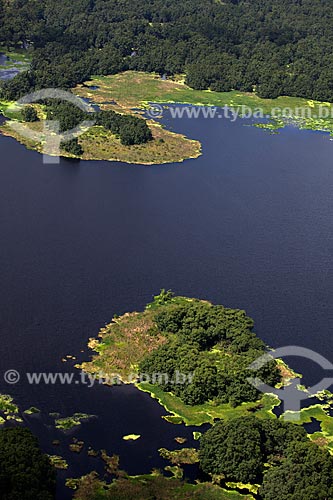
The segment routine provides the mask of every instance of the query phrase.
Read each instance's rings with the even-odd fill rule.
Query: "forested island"
[[[260,105],[269,117],[274,106],[289,106],[292,110],[299,106],[308,108],[313,114],[301,119],[291,112],[291,116],[281,116],[273,124],[272,129],[281,128],[286,118],[296,122],[299,126],[333,132],[333,121],[331,105],[333,90],[331,79],[333,61],[330,48],[332,44],[332,16],[330,3],[326,0],[286,1],[269,0],[254,2],[228,0],[224,2],[188,0],[184,3],[152,1],[148,3],[139,0],[119,6],[115,0],[84,0],[73,3],[63,0],[54,5],[53,0],[15,0],[10,2],[0,0],[0,46],[7,55],[20,48],[29,55],[31,65],[11,80],[2,83],[0,90],[0,108],[5,115],[8,106],[22,96],[39,89],[50,88],[73,89],[82,84],[88,87],[99,87],[91,77],[98,75],[97,82],[105,83],[101,77],[132,72],[130,78],[122,81],[127,84],[126,93],[130,100],[136,100],[140,104],[154,101],[154,92],[149,92],[136,99],[137,92],[145,82],[139,72],[163,77],[163,81],[179,83],[171,90],[165,85],[161,87],[159,102],[182,102],[217,106]],[[116,160],[146,164],[177,162],[200,155],[200,144],[166,130],[154,120],[147,121],[117,100],[112,84],[102,103],[102,109],[114,109],[113,126],[98,123],[82,137],[63,144],[62,155],[86,159]],[[38,131],[45,116],[44,110],[35,109],[34,121],[19,113],[11,113],[9,117],[34,122],[32,128]],[[22,137],[7,126],[2,126],[2,132],[13,136],[31,148],[41,150],[41,144]],[[320,102],[329,112],[322,118],[315,112]],[[101,101],[100,96],[89,95],[91,101]],[[61,113],[67,116],[73,113],[63,107]],[[180,82],[185,86],[177,99]],[[291,96],[287,101],[279,96]],[[119,127],[120,122],[126,123],[126,127]],[[86,93],[79,88],[79,95]],[[129,114],[126,118],[118,115]]]
[[[112,498],[121,489],[124,495],[135,493],[143,499],[155,494],[157,498],[234,498],[244,490],[249,491],[242,498],[296,500],[300,498],[310,500],[331,498],[333,491],[332,455],[333,419],[329,414],[332,403],[331,394],[320,395],[325,404],[309,406],[300,411],[298,420],[288,422],[274,413],[274,408],[281,403],[274,395],[263,395],[247,381],[249,376],[257,376],[274,388],[296,376],[281,360],[272,359],[262,368],[254,372],[249,368],[252,362],[267,351],[267,346],[253,331],[254,323],[243,310],[231,309],[201,300],[174,296],[171,291],[162,290],[144,310],[114,317],[113,321],[100,331],[99,339],[90,339],[89,346],[96,352],[91,361],[77,367],[97,377],[102,377],[106,384],[135,383],[138,389],[150,392],[170,413],[163,418],[175,424],[200,425],[206,422],[212,424],[207,432],[196,431],[195,438],[199,440],[199,450],[186,448],[185,440],[178,440],[184,447],[172,452],[161,448],[161,455],[170,460],[174,477],[166,481],[160,473],[132,478],[118,470],[114,481],[106,485],[96,474],[80,479],[75,498],[82,500],[98,498]],[[182,464],[197,463],[201,469],[211,481],[193,486],[182,482]],[[308,434],[301,424],[313,419],[321,423],[321,431]]]
[[[252,362],[269,349],[255,333],[253,320],[243,310],[227,308],[204,300],[176,296],[170,291],[163,290],[141,311],[117,316],[101,330],[98,339],[90,339],[89,346],[95,353],[91,360],[75,366],[110,386],[128,383],[135,384],[138,390],[147,392],[168,411],[163,418],[180,429],[172,449],[161,448],[157,451],[168,465],[144,475],[132,476],[121,467],[121,456],[107,454],[105,450],[94,450],[75,437],[68,446],[72,453],[84,453],[104,463],[104,474],[100,475],[95,470],[80,478],[67,477],[66,486],[74,491],[73,498],[77,500],[142,499],[155,498],[159,500],[211,499],[232,500],[305,500],[326,500],[333,497],[333,418],[329,415],[333,404],[332,393],[317,394],[321,402],[305,407],[292,422],[284,420],[287,413],[274,411],[282,402],[273,394],[261,394],[247,379],[255,375],[273,387],[290,382],[296,375],[283,361],[273,358],[260,369],[251,368]],[[66,470],[70,464],[59,455],[46,455],[41,452],[36,440],[28,430],[19,426],[23,424],[21,416],[39,414],[39,409],[32,407],[22,413],[9,396],[0,398],[1,423],[12,421],[11,426],[0,429],[0,484],[6,500],[54,499],[55,489],[55,469]],[[54,424],[63,434],[79,427],[95,416],[78,413],[62,419],[59,413],[53,413]],[[191,447],[182,433],[183,423],[194,427]],[[184,467],[196,466],[196,480],[188,483]],[[303,424],[316,420],[321,430],[308,433]],[[121,439],[134,443],[141,439],[141,435],[127,434]],[[298,389],[306,392],[305,386]]]

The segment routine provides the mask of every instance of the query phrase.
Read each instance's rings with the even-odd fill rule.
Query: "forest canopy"
[[[96,74],[113,74],[128,69],[171,75],[185,72],[187,84],[196,89],[255,91],[262,97],[274,98],[280,95],[296,96],[327,101],[333,101],[333,16],[330,0],[227,0],[220,2],[213,0],[186,0],[182,2],[171,0],[77,0],[73,2],[69,0],[0,0],[0,43],[10,48],[21,45],[33,51],[31,70],[22,73],[5,85],[5,96],[15,98],[35,88],[57,87],[70,88]]]
[[[37,440],[28,429],[18,427],[14,428],[0,429],[0,494],[1,500],[53,500],[55,496],[56,482],[56,477],[55,470],[51,464],[49,458],[41,452]]]

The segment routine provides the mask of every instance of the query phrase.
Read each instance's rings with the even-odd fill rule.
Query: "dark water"
[[[18,74],[19,74],[22,69],[23,68],[20,68],[24,63],[20,61],[11,60],[10,63],[15,63],[15,67],[12,67],[8,69],[1,69],[0,67],[0,80],[9,80],[13,78]],[[4,54],[0,52],[0,66],[2,66],[6,65],[8,61],[8,57]]]
[[[62,160],[60,165],[43,165],[39,154],[27,150],[12,139],[0,137],[0,206],[1,326],[0,392],[12,394],[23,410],[32,405],[42,409],[42,417],[30,417],[29,421],[46,451],[67,456],[73,465],[66,475],[77,476],[95,466],[97,460],[68,452],[68,444],[72,438],[55,431],[46,413],[56,411],[66,416],[78,411],[97,415],[97,419],[83,425],[74,435],[94,448],[120,454],[122,467],[132,473],[147,472],[153,467],[166,465],[156,451],[160,447],[176,447],[174,436],[186,436],[191,447],[192,429],[169,424],[159,417],[166,413],[148,396],[130,387],[109,388],[100,386],[90,389],[80,384],[68,386],[29,386],[24,380],[24,372],[72,371],[73,362],[63,364],[60,359],[69,353],[87,360],[89,352],[80,353],[88,341],[116,313],[141,309],[161,287],[170,288],[179,294],[199,297],[229,306],[243,308],[255,319],[257,332],[269,344],[276,347],[294,344],[314,349],[333,361],[332,259],[333,247],[333,145],[327,135],[288,128],[276,136],[245,125],[243,121],[171,119],[164,119],[169,126],[203,142],[203,157],[180,164],[149,167],[103,162],[74,162]],[[298,361],[293,364],[305,373],[307,383],[317,382],[322,375],[315,365]],[[22,372],[22,382],[11,387],[1,379],[8,368]],[[142,434],[137,442],[124,442],[122,436],[129,433]],[[51,440],[61,438],[61,448],[52,447]],[[61,488],[59,500],[67,496]]]

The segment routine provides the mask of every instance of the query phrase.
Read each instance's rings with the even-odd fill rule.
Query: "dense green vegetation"
[[[0,494],[1,500],[50,500],[54,499],[55,489],[55,471],[50,462],[49,458],[40,451],[37,441],[28,429],[18,428],[8,428],[0,430]]]
[[[111,111],[99,111],[92,113],[85,112],[73,104],[56,99],[50,99],[44,102],[47,120],[59,120],[60,132],[68,131],[73,129],[81,124],[85,120],[89,120],[94,122],[99,126],[103,127],[119,137],[122,144],[129,145],[145,143],[152,139],[152,135],[146,121],[138,117],[131,115],[124,115]]]
[[[95,474],[91,474],[83,478],[79,481],[78,489],[74,496],[75,500],[183,500],[253,500],[252,495],[242,495],[236,492],[228,491],[210,483],[203,483],[195,485],[187,483],[175,478],[167,478],[155,471],[153,474],[134,477],[121,477],[115,480],[109,485],[99,479]]]
[[[137,498],[144,500],[150,499],[163,500],[175,499],[182,500],[189,498],[210,499],[276,500],[276,498],[283,500],[327,500],[333,498],[333,458],[327,450],[310,441],[303,427],[277,419],[258,419],[253,415],[236,419],[219,421],[200,437],[200,449],[182,447],[172,451],[163,448],[159,450],[160,455],[171,464],[164,468],[172,477],[164,477],[160,471],[155,470],[150,474],[132,477],[119,468],[119,457],[115,456],[110,457],[103,451],[101,457],[106,464],[106,475],[102,481],[96,473],[92,473],[79,479],[72,479],[67,483],[76,488],[75,500],[99,500]],[[204,473],[211,477],[212,482],[208,482],[205,475],[205,482],[190,485],[182,479],[184,471],[182,466],[197,463]],[[242,496],[237,490],[252,492]],[[227,491],[225,487],[230,488],[234,491]]]
[[[36,109],[31,106],[27,106],[23,108],[22,113],[23,120],[26,122],[33,122],[38,121],[38,117]]]
[[[148,382],[165,393],[172,392],[174,396],[178,396],[183,404],[194,406],[213,401],[215,406],[226,404],[230,408],[246,402],[257,402],[261,397],[260,392],[247,381],[248,377],[257,376],[272,386],[281,381],[281,374],[275,359],[257,371],[248,370],[249,365],[266,351],[266,344],[253,333],[253,320],[246,315],[245,311],[227,308],[200,300],[174,296],[171,292],[162,291],[143,312],[127,314],[120,318],[115,317],[113,322],[101,331],[99,342],[93,340],[89,346],[99,353],[90,363],[84,363],[81,367],[86,371],[96,374],[104,373],[111,385],[116,373],[123,381],[131,382],[135,381]]]
[[[291,423],[286,423],[280,420],[259,420],[253,416],[225,422],[221,421],[216,424],[200,438],[200,464],[203,470],[209,474],[244,483],[257,483],[262,484],[259,490],[260,497],[264,500],[274,500],[278,498],[282,500],[325,500],[333,497],[333,458],[327,450],[320,448],[309,440],[304,429]]]
[[[229,403],[234,407],[244,402],[259,400],[259,393],[246,379],[254,374],[248,370],[248,366],[266,351],[265,343],[252,332],[253,322],[243,311],[230,309],[200,301],[185,302],[181,304],[173,304],[169,297],[169,306],[158,311],[154,318],[157,331],[166,337],[167,341],[140,361],[139,372],[149,375],[151,381],[156,373],[166,375],[154,382],[165,391],[169,391],[180,397],[185,404],[196,405],[212,400],[219,404]],[[276,361],[272,361],[255,374],[273,387],[282,379]]]
[[[71,103],[55,99],[47,99],[39,102],[38,105],[42,110],[43,115],[47,120],[54,121],[58,121],[60,132],[67,132],[77,128],[86,120],[110,132],[119,139],[122,145],[129,146],[140,144],[144,144],[152,140],[152,133],[145,120],[136,116],[117,113],[111,110],[104,110],[92,112],[86,112]],[[77,157],[83,156],[84,150],[82,145],[75,136],[74,138],[62,142],[61,146],[63,150]],[[27,122],[35,122],[39,120],[36,108],[32,106],[24,106],[20,112],[20,118]]]
[[[128,69],[171,74],[186,72],[188,85],[198,89],[207,88],[222,91],[234,89],[251,92],[255,86],[261,97],[276,97],[280,95],[300,96],[321,100],[333,100],[332,76],[333,62],[332,49],[333,38],[331,4],[329,0],[262,0],[254,2],[243,0],[227,0],[220,2],[213,0],[187,0],[180,2],[159,0],[122,2],[115,0],[60,0],[56,3],[52,0],[0,0],[0,42],[9,47],[15,47],[21,43],[34,49],[31,70],[21,74],[6,85],[5,94],[11,99],[34,88],[71,87],[95,74],[112,74]]]

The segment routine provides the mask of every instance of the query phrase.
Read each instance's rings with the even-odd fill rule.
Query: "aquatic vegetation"
[[[280,405],[281,403],[277,396],[264,394],[260,400],[256,402],[242,403],[241,405],[234,407],[227,403],[226,404],[216,405],[210,402],[199,405],[192,406],[184,404],[181,398],[171,393],[167,393],[157,386],[144,382],[142,382],[136,385],[142,391],[147,392],[163,406],[171,415],[167,415],[162,417],[169,422],[176,424],[184,423],[188,426],[193,425],[199,426],[205,423],[213,423],[215,419],[220,418],[228,419],[237,418],[238,416],[251,414],[254,412],[257,417],[262,418],[275,418],[273,411],[275,407]]]
[[[97,353],[90,362],[84,363],[79,367],[89,373],[102,378],[110,385],[117,382],[116,377],[124,382],[135,383],[139,389],[151,393],[173,415],[165,417],[169,421],[198,425],[204,422],[212,422],[214,418],[231,416],[250,411],[258,411],[258,417],[264,412],[273,417],[272,409],[280,402],[273,396],[263,396],[247,382],[248,367],[253,360],[265,352],[265,344],[252,332],[253,322],[244,312],[213,305],[207,302],[183,297],[171,297],[161,305],[161,297],[157,296],[152,304],[148,304],[144,312],[128,313],[119,318],[114,318],[113,322],[100,331],[99,340],[93,338],[88,345]],[[282,379],[279,367],[271,361],[262,377],[269,377],[272,384]],[[177,374],[186,379],[177,384]],[[201,328],[200,321],[205,321],[206,328]],[[186,375],[180,368],[186,365]],[[186,325],[194,325],[191,331]],[[223,339],[228,331],[228,338]]]
[[[89,448],[87,452],[88,456],[93,457],[97,457],[99,454],[99,452],[95,450],[90,447]]]
[[[254,484],[249,484],[251,483],[246,484],[238,482],[226,482],[226,486],[229,488],[239,490],[246,490],[256,495],[258,492],[260,485]]]
[[[166,478],[158,471],[153,471],[152,473],[138,476],[126,476],[114,480],[109,484],[100,480],[96,473],[92,473],[79,479],[69,480],[65,483],[76,490],[75,500],[87,500],[86,492],[97,497],[101,500],[110,500],[114,498],[124,498],[140,500],[147,500],[147,498],[157,498],[161,500],[192,500],[195,498],[202,500],[254,500],[253,495],[245,495],[234,491],[230,491],[208,482],[195,484],[189,484],[176,477]],[[175,474],[180,474],[179,468],[170,467],[169,471]]]
[[[49,458],[52,465],[57,469],[61,470],[65,470],[68,468],[68,464],[64,458],[60,456],[56,455],[48,455]]]
[[[176,437],[174,438],[176,442],[180,444],[184,444],[187,440],[187,438],[183,437]]]
[[[123,440],[128,441],[134,441],[138,440],[141,436],[141,435],[134,434],[131,434],[123,436]]]
[[[84,85],[80,85],[75,88],[75,93],[81,96],[90,98],[95,102],[108,109],[118,109],[129,110],[133,108],[149,107],[151,103],[177,103],[201,106],[222,107],[227,106],[236,112],[239,117],[246,116],[249,110],[253,113],[260,110],[261,117],[272,118],[271,122],[256,125],[257,127],[275,131],[291,123],[302,129],[319,130],[333,132],[333,123],[332,104],[303,98],[282,96],[275,99],[264,99],[259,97],[253,92],[244,92],[236,91],[222,92],[192,89],[184,83],[184,75],[173,79],[163,80],[157,74],[131,71],[127,71],[115,75],[94,77]],[[89,85],[99,86],[97,90],[90,92]],[[111,100],[115,100],[116,104],[102,104]]]
[[[0,412],[2,412],[6,415],[14,414],[18,414],[19,410],[18,406],[15,404],[13,398],[9,395],[0,394]]]
[[[69,446],[70,451],[77,453],[79,453],[82,451],[84,444],[84,442],[79,440],[75,438],[73,438],[73,441]]]
[[[7,421],[14,421],[18,423],[22,423],[23,421],[19,414],[19,408],[14,402],[13,398],[9,395],[0,394],[0,425],[4,424]]]
[[[118,378],[124,382],[131,382],[135,381],[137,371],[139,362],[147,353],[156,348],[166,340],[164,336],[158,333],[154,335],[153,313],[145,312],[126,314],[117,318],[100,330],[99,335],[99,340],[95,339],[90,339],[88,346],[99,354],[93,357],[91,362],[82,363],[79,367],[86,372],[90,373],[95,376],[104,376],[108,384],[117,383]]]
[[[174,478],[178,479],[182,479],[183,477],[184,472],[182,468],[178,466],[167,466],[163,469],[167,471],[167,472],[171,472]]]
[[[199,453],[197,449],[191,448],[184,448],[177,450],[170,451],[164,448],[161,448],[158,450],[162,458],[169,460],[173,464],[177,465],[188,464],[194,464],[199,462]]]
[[[328,449],[331,454],[333,454],[333,417],[329,414],[332,407],[329,403],[318,404],[320,403],[304,408],[297,412],[286,411],[281,417],[295,417],[292,421],[296,424],[301,425],[312,422],[312,420],[319,422],[321,430],[308,435],[310,439],[319,445]]]
[[[75,413],[74,415],[70,417],[58,418],[55,419],[55,425],[57,429],[66,430],[70,430],[76,427],[77,426],[81,425],[82,422],[86,422],[90,419],[95,417],[94,415],[90,415],[82,413]]]
[[[23,413],[27,415],[31,415],[40,413],[40,410],[38,408],[34,407],[30,407],[30,408],[24,411]]]

